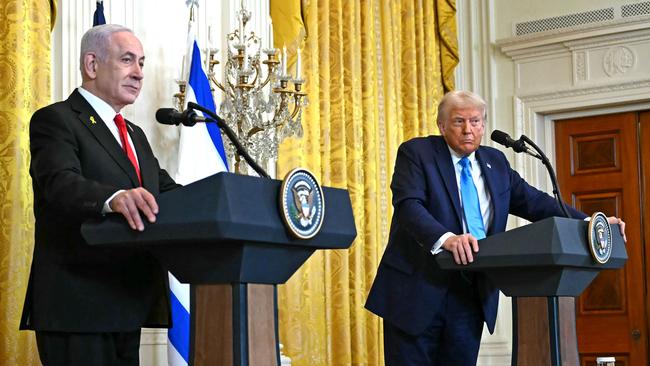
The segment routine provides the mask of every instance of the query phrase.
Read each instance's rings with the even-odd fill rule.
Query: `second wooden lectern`
[[[513,297],[513,346],[512,365],[539,366],[578,365],[578,356],[575,321],[574,297],[579,296],[601,270],[621,268],[627,259],[625,245],[617,226],[612,228],[612,250],[610,259],[604,265],[593,260],[588,243],[588,223],[582,220],[553,217],[479,240],[480,250],[473,263],[466,266],[457,265],[449,253],[441,253],[436,259],[441,268],[451,270],[460,269],[483,272],[505,295]]]

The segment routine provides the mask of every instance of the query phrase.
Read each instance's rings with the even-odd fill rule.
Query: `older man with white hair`
[[[34,194],[35,244],[33,260],[20,329],[35,329],[40,358],[44,365],[138,365],[141,327],[168,327],[170,323],[170,307],[166,272],[152,256],[136,248],[104,249],[89,247],[79,233],[83,220],[108,214],[121,214],[133,230],[143,231],[146,221],[154,223],[158,210],[155,195],[178,186],[159,165],[142,130],[121,115],[124,106],[134,103],[142,87],[145,56],[141,43],[130,29],[117,25],[102,25],[91,29],[82,37],[80,66],[83,82],[66,100],[35,111],[30,124],[31,173]]]

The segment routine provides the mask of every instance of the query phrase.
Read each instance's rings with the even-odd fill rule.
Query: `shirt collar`
[[[78,87],[77,91],[82,95],[95,111],[103,121],[107,124],[113,121],[116,114],[115,110],[106,102],[82,87]]]
[[[459,165],[459,161],[464,157],[460,155],[450,147],[447,145],[448,148],[451,156],[453,165],[454,167],[458,167]],[[471,154],[467,156],[467,157],[471,164],[472,169],[477,166],[476,152],[472,152]]]

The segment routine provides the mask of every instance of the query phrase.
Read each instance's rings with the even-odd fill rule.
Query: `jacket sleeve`
[[[423,168],[423,163],[419,156],[407,142],[400,146],[397,155],[395,168],[391,184],[391,189],[393,194],[394,220],[393,224],[409,233],[425,251],[431,251],[435,242],[444,234],[450,230],[446,228],[428,211],[426,207],[435,203],[427,202],[431,197],[427,193],[427,189],[431,189]]]

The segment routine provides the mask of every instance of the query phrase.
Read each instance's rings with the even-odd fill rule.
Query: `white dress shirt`
[[[481,212],[486,234],[493,218],[493,208],[491,203],[490,194],[487,188],[479,163],[476,158],[475,151],[468,156],[470,163],[472,177],[477,190]],[[462,197],[460,193],[460,179],[462,167],[458,162],[463,158],[448,146],[454,168],[459,197],[461,204],[461,211],[462,209]],[[442,245],[447,239],[455,234],[451,232],[447,232],[440,237],[434,244],[431,253],[435,255],[443,250]],[[467,233],[467,226],[465,222],[464,215],[463,215],[463,232]]]

